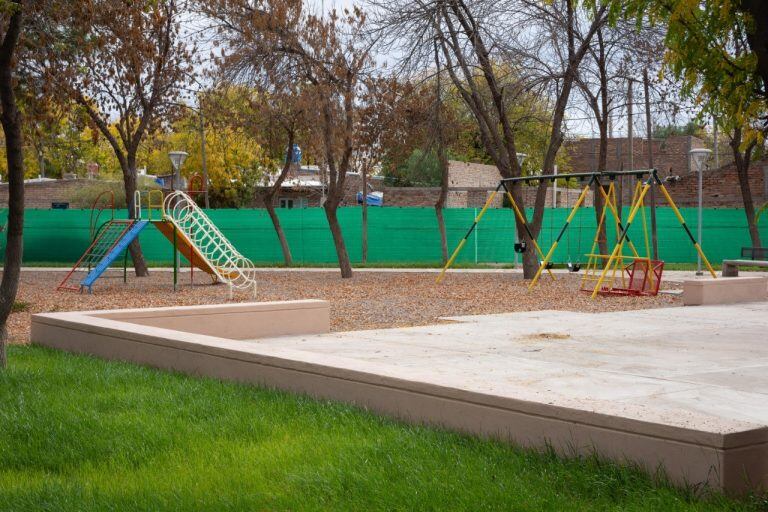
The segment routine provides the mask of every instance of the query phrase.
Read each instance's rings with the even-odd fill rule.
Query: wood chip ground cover
[[[264,271],[257,274],[258,286],[257,301],[289,300],[315,298],[331,301],[331,330],[342,331],[434,324],[440,317],[550,309],[594,312],[656,308],[682,305],[679,297],[660,295],[656,297],[600,297],[592,301],[588,295],[578,292],[578,276],[560,275],[555,283],[545,279],[533,292],[528,292],[526,283],[513,274],[493,273],[453,273],[440,285],[435,284],[436,273],[390,272],[356,272],[352,279],[342,280],[336,272]],[[226,303],[229,289],[223,285],[213,285],[206,274],[195,272],[193,285],[187,272],[181,275],[179,291],[172,291],[172,272],[155,270],[146,279],[129,276],[127,284],[122,282],[122,272],[110,272],[108,277],[97,281],[93,294],[54,290],[66,272],[36,271],[23,271],[17,301],[28,303],[26,310],[13,313],[9,320],[9,334],[11,342],[24,343],[28,341],[31,314],[43,312],[148,307]],[[249,293],[237,293],[234,300],[241,302],[253,300]]]

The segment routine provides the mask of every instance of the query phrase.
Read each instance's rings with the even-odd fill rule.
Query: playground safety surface
[[[122,359],[196,374],[258,383],[321,397],[347,401],[412,422],[424,422],[540,448],[550,446],[564,454],[596,452],[608,458],[638,464],[652,472],[660,468],[676,483],[707,484],[734,492],[768,486],[768,302],[723,306],[708,306],[597,313],[546,310],[490,315],[451,317],[439,325],[346,332],[328,332],[328,303],[318,301],[193,308],[49,314],[36,317],[32,337],[35,342],[112,359]],[[281,321],[296,334],[249,339],[247,334]],[[244,319],[236,326],[236,314],[245,308],[267,310],[265,320]],[[211,333],[212,324],[230,332],[223,338]],[[183,319],[212,314],[200,325]],[[305,318],[309,328],[295,331]]]
[[[352,279],[341,280],[337,271],[325,271],[294,269],[287,271],[272,269],[257,273],[258,289],[256,301],[290,300],[313,298],[328,300],[331,304],[331,330],[339,331],[435,324],[443,316],[495,313],[548,309],[583,311],[605,311],[663,307],[681,305],[679,298],[666,295],[655,297],[635,298],[629,297],[599,298],[594,301],[576,291],[579,275],[557,274],[558,281],[552,283],[546,276],[532,294],[518,275],[490,272],[450,273],[442,285],[435,285],[436,272],[418,272],[411,269],[401,272],[356,271]],[[180,289],[174,293],[172,286],[173,274],[166,269],[151,270],[149,278],[139,278],[129,275],[127,284],[122,282],[122,270],[111,270],[95,284],[93,295],[67,291],[53,291],[67,271],[23,271],[17,301],[26,305],[26,310],[14,313],[8,322],[11,342],[26,343],[29,334],[30,314],[47,312],[226,303],[228,290],[226,286],[210,286],[211,280],[202,272],[194,271],[194,285],[190,285],[190,276],[187,270],[179,276]],[[234,297],[239,302],[254,300],[250,294],[242,293]]]

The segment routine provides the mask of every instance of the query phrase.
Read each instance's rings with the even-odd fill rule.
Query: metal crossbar
[[[624,171],[614,171],[594,172],[576,173],[528,175],[501,179],[500,182],[507,183],[526,182],[548,180],[552,181],[561,179],[563,180],[578,179],[583,180],[589,178],[593,178],[597,180],[601,177],[614,178],[620,176],[635,176],[639,179],[654,172],[653,168],[644,170]]]

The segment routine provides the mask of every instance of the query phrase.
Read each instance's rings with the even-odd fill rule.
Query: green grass
[[[515,449],[504,444],[423,427],[408,426],[347,406],[250,386],[196,378],[33,347],[12,346],[9,352],[9,368],[0,378],[0,510],[90,510],[394,510],[657,510],[661,511],[764,510],[768,502],[756,497],[735,501],[707,491],[679,490],[652,479],[643,473],[590,457],[582,460],[558,458],[552,454]]]
[[[11,311],[12,313],[16,313],[28,311],[31,305],[29,302],[16,300],[12,305]]]

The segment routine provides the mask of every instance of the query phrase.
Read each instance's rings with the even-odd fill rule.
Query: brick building
[[[447,207],[479,208],[483,206],[491,192],[497,186],[500,175],[494,166],[451,161],[449,169],[449,192],[447,200]],[[741,208],[743,204],[737,177],[733,163],[717,169],[706,170],[704,174],[703,191],[705,207],[732,207]],[[29,208],[51,208],[53,202],[71,202],[74,190],[92,184],[95,180],[73,179],[69,180],[26,180],[25,204]],[[371,188],[384,193],[384,205],[392,207],[433,207],[439,195],[439,187],[386,187],[381,179],[370,179]],[[319,183],[296,182],[284,188],[276,199],[277,207],[315,207],[320,205],[322,190]],[[667,185],[675,201],[681,206],[697,206],[697,176],[695,172],[686,171],[672,174],[680,177],[679,181],[669,181]],[[752,163],[749,172],[751,189],[756,207],[768,201],[768,159]],[[351,173],[347,176],[347,186],[343,205],[356,205],[356,193],[362,189],[360,175]],[[574,204],[580,190],[573,188],[564,191],[561,186],[557,192],[557,206],[564,207]],[[0,207],[6,207],[8,199],[8,183],[0,183]],[[526,205],[533,204],[536,187],[524,187]],[[552,206],[553,186],[548,189],[547,206]],[[503,198],[499,194],[493,206],[499,208],[502,204]],[[76,208],[88,208],[91,206],[73,203],[69,207]],[[264,207],[255,198],[252,207]],[[586,205],[591,205],[591,194]],[[677,167],[682,166],[679,159]]]
[[[53,203],[69,202],[74,192],[85,185],[93,182],[90,180],[66,179],[65,180],[43,179],[31,179],[25,181],[25,207],[30,208],[51,208]],[[8,183],[0,183],[0,207],[7,207],[8,203]],[[89,208],[90,205],[71,204],[70,207],[75,208]]]
[[[706,169],[703,174],[702,186],[703,206],[708,207],[743,207],[743,201],[736,171],[734,164],[729,164],[717,169]],[[676,203],[680,206],[698,206],[698,173],[692,172],[679,174],[680,179],[676,181],[669,180],[666,185]],[[756,208],[768,201],[768,159],[752,162],[748,171],[749,175],[750,188]]]
[[[672,136],[665,139],[652,139],[654,166],[663,177],[670,174],[679,175],[687,174],[691,169],[689,151],[692,149],[705,147],[704,141],[694,136]],[[593,138],[566,141],[563,146],[568,160],[569,172],[591,172],[597,169],[599,154],[599,139]],[[628,138],[612,138],[608,140],[606,169],[610,171],[625,170],[630,169],[630,146]],[[648,159],[648,143],[647,139],[634,138],[632,142],[634,169],[645,169],[649,168]]]
[[[483,206],[488,196],[496,187],[499,183],[501,176],[496,166],[491,165],[454,161],[449,161],[449,191],[455,194],[454,205],[465,207],[472,207]],[[573,182],[574,188],[554,187],[550,185],[547,192],[547,206],[565,207],[574,204],[581,192],[580,188]],[[524,203],[528,206],[534,204],[537,186],[523,186]],[[592,192],[589,192],[583,206],[592,206]],[[498,195],[495,199],[494,207],[501,207],[504,198]],[[552,200],[556,194],[556,203]]]

